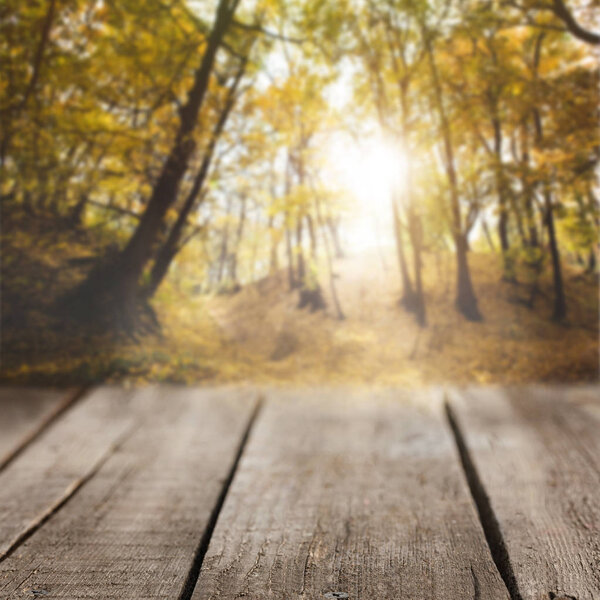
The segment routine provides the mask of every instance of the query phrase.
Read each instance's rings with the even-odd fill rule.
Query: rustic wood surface
[[[0,388],[0,471],[19,452],[54,418],[73,400],[75,390],[66,390],[62,391],[43,389],[10,387],[12,388]]]
[[[256,395],[246,392],[161,388],[159,395],[150,390],[135,393],[128,401],[121,397],[94,403],[92,397],[80,409],[77,421],[91,443],[89,427],[95,427],[94,436],[104,437],[99,428],[113,430],[112,439],[119,439],[130,427],[129,413],[143,414],[144,423],[110,454],[98,471],[63,508],[0,564],[0,598],[155,598],[176,599],[184,588],[195,559],[195,553],[237,456],[238,449],[254,410]],[[96,423],[84,423],[81,412],[96,405]],[[122,425],[108,422],[118,409]],[[46,485],[41,478],[37,483],[39,491]]]
[[[160,598],[180,600],[286,599],[410,600],[435,599],[516,600],[600,600],[600,390],[599,386],[503,388],[476,388],[448,392],[446,415],[441,392],[390,391],[270,390],[260,411],[257,390],[155,387],[137,391],[103,387],[73,402],[74,396],[37,390],[0,390],[0,484],[0,598]]]
[[[418,393],[377,395],[373,391],[352,397],[339,392],[309,391],[297,393],[274,392],[269,397],[253,430],[214,531],[192,599],[197,600],[248,598],[254,600],[277,598],[282,600],[347,598],[351,600],[506,599],[509,595],[491,559],[459,462],[449,429],[445,425],[440,402]]]
[[[513,590],[513,597],[528,600],[599,600],[600,596],[600,397],[598,387],[574,389],[529,387],[520,389],[480,389],[450,394],[450,406],[471,467],[484,490],[483,503],[487,501],[508,555],[507,567],[514,576],[518,589]]]
[[[119,442],[126,436],[139,421],[139,414],[132,410],[130,393],[117,389],[103,388],[82,399],[30,444],[25,452],[16,457],[0,474],[0,559],[59,507],[87,478],[91,476]]]

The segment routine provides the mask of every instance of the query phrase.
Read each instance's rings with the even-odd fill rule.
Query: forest
[[[388,383],[561,381],[598,380],[599,185],[600,1],[596,0],[7,0],[0,6],[1,340],[1,376],[5,381],[65,383],[102,380],[336,382]]]

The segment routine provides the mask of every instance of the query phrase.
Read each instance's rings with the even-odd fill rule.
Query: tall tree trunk
[[[392,207],[394,223],[394,229],[399,268],[402,281],[402,289],[401,304],[409,310],[413,310],[415,306],[415,295],[407,265],[404,247],[403,233],[402,232],[403,226],[401,222],[398,207],[395,198],[392,198]]]
[[[344,254],[340,241],[339,236],[339,227],[340,223],[339,218],[335,220],[329,215],[326,220],[327,226],[329,228],[334,247],[335,253],[335,258],[343,258]]]
[[[237,271],[238,263],[238,256],[243,236],[246,217],[246,207],[247,201],[246,197],[242,197],[239,217],[234,250],[231,254],[230,269],[230,276],[232,284],[237,288],[239,288]]]
[[[309,233],[311,253],[311,258],[313,261],[316,260],[317,252],[317,239],[314,227],[313,219],[309,212],[306,216],[307,225]]]
[[[285,223],[286,249],[288,264],[288,279],[290,291],[300,286],[300,274],[296,273],[294,257],[292,233],[291,229],[292,221],[290,212],[287,208],[284,215]],[[285,196],[287,197],[291,191],[291,159],[290,150],[288,149],[286,158],[285,181]]]
[[[272,276],[277,272],[279,267],[278,262],[278,241],[274,232],[274,215],[269,215],[268,226],[270,241],[269,266],[269,275]]]
[[[306,272],[303,250],[303,220],[301,216],[298,216],[296,220],[296,241],[297,267],[296,271],[299,284],[301,287],[304,285]]]
[[[222,231],[218,263],[217,278],[218,285],[222,282],[225,272],[229,249],[229,219],[231,211],[231,198],[227,199],[226,219]]]
[[[552,195],[549,181],[544,181],[544,187],[543,191],[545,215],[545,223],[548,233],[548,239],[552,261],[553,273],[554,295],[554,300],[553,319],[558,321],[564,319],[567,313],[566,301],[564,291],[560,255],[556,236],[554,220],[554,213],[552,201]],[[536,134],[536,141],[539,147],[543,144],[544,138],[543,124],[540,112],[538,108],[534,107],[532,111]],[[536,41],[534,59],[534,75],[537,83],[537,73],[541,52],[541,46],[545,36],[542,32],[538,37]]]
[[[510,203],[511,208],[514,214],[518,232],[522,247],[527,247],[529,244],[529,239],[528,234],[525,227],[522,208],[518,198],[512,191],[509,195]]]
[[[554,300],[553,319],[557,321],[563,320],[566,317],[567,311],[559,252],[556,236],[553,212],[552,195],[548,187],[544,191],[544,203],[546,214],[546,223],[549,239],[548,238],[551,255],[553,268],[553,279],[555,295]]]
[[[587,265],[585,271],[586,273],[591,274],[595,273],[596,269],[597,262],[595,250],[593,246],[592,246],[589,251]]]
[[[521,175],[521,180],[522,192],[524,196],[524,202],[528,231],[528,240],[531,247],[538,247],[538,234],[534,216],[533,201],[533,191],[531,183],[528,180],[529,158],[529,130],[527,124],[527,118],[522,120],[521,129],[521,160],[522,164]]]
[[[406,170],[405,179],[402,183],[405,203],[407,207],[409,237],[413,252],[413,264],[415,281],[414,304],[413,308],[419,325],[423,327],[427,324],[425,300],[422,283],[422,224],[419,216],[416,211],[414,204],[412,174],[412,163],[410,154],[407,144],[409,133],[410,107],[408,95],[409,90],[410,78],[406,75],[398,80],[402,111],[401,118],[402,134],[402,145],[405,152]],[[398,76],[399,67],[394,57],[395,72]],[[404,55],[402,55],[405,71]]]
[[[423,327],[427,324],[426,309],[422,281],[422,260],[421,256],[422,246],[422,227],[420,218],[415,212],[414,208],[411,208],[409,214],[409,233],[413,249],[413,253],[415,280],[415,312],[418,324]]]
[[[468,319],[474,321],[482,320],[482,316],[479,310],[477,301],[472,284],[467,254],[467,245],[465,235],[463,231],[458,191],[458,186],[456,173],[453,147],[450,127],[444,106],[441,85],[431,43],[430,34],[422,22],[422,31],[425,47],[427,52],[432,79],[435,103],[440,121],[445,155],[445,166],[450,192],[450,206],[452,218],[452,232],[456,251],[457,273],[456,308]]]
[[[125,247],[109,264],[104,264],[93,270],[83,284],[61,301],[73,312],[90,319],[97,311],[112,312],[123,325],[132,325],[134,321],[141,274],[151,255],[153,246],[164,223],[164,217],[176,198],[181,180],[187,169],[189,159],[195,147],[193,135],[199,112],[207,90],[217,51],[232,19],[239,0],[220,0],[217,8],[215,22],[208,39],[201,63],[194,76],[194,81],[185,103],[179,111],[179,126],[173,145],[154,186],[149,200],[138,226]]]
[[[86,207],[89,199],[87,193],[81,193],[79,199],[76,204],[72,208],[68,217],[68,221],[70,226],[74,228],[80,227],[83,223],[83,218]]]
[[[321,210],[319,195],[315,192],[315,202],[317,219],[321,229],[327,261],[329,276],[330,291],[338,320],[344,320],[345,316],[342,309],[335,284],[335,276],[333,268],[333,261],[332,254],[327,235],[327,230],[325,227]],[[333,240],[333,234],[330,226],[329,228]]]
[[[490,248],[491,252],[495,253],[496,249],[492,238],[490,232],[486,219],[482,219],[482,228],[488,244]]]
[[[298,285],[295,274],[293,252],[292,235],[289,224],[289,214],[286,210],[285,217],[285,228],[286,250],[288,266],[288,282],[290,291],[298,287]]]
[[[247,65],[247,58],[243,58],[233,82],[227,93],[226,100],[218,120],[214,127],[210,140],[204,154],[202,162],[192,186],[164,243],[159,247],[151,270],[149,284],[142,290],[146,298],[151,298],[164,280],[172,261],[181,248],[180,241],[189,216],[196,204],[201,192],[208,173],[217,144],[236,100],[236,92]]]
[[[509,254],[510,246],[508,234],[508,211],[506,193],[506,183],[503,170],[502,157],[502,132],[500,120],[495,114],[492,118],[492,123],[494,134],[494,158],[495,162],[494,167],[495,181],[499,212],[498,221],[498,233],[502,255],[503,265],[503,277],[506,279],[514,279],[514,271],[511,259]]]

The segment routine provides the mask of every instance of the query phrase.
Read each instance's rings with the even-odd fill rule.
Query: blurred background
[[[205,0],[5,0],[0,8],[1,291],[1,376],[4,382],[59,385],[103,381],[354,383],[415,386],[427,384],[598,380],[599,74],[597,58],[600,41],[597,0]]]

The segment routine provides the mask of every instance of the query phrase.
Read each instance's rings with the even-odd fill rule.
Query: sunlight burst
[[[394,192],[400,193],[406,182],[407,166],[406,155],[400,146],[382,138],[373,138],[357,144],[336,140],[331,146],[328,152],[328,161],[334,181],[341,190],[354,198],[356,206],[356,217],[349,227],[349,235],[353,246],[363,247],[393,242],[393,232],[391,216],[391,199]]]

